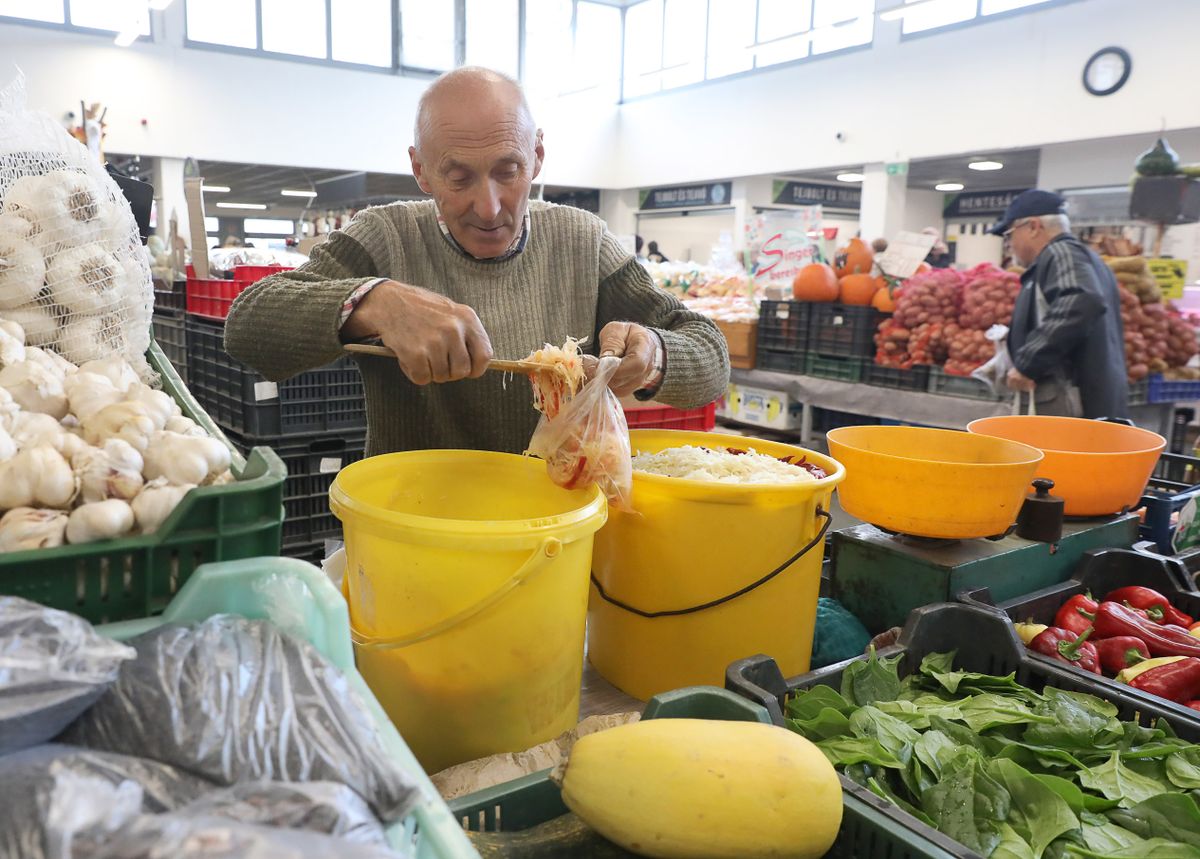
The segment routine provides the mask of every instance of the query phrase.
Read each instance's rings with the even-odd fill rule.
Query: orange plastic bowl
[[[1144,429],[1089,419],[1045,416],[1002,416],[975,420],[967,426],[969,432],[1016,441],[1041,449],[1046,454],[1037,471],[1037,477],[1052,479],[1056,485],[1051,494],[1063,498],[1065,515],[1082,517],[1108,515],[1135,508],[1167,442],[1160,435]]]

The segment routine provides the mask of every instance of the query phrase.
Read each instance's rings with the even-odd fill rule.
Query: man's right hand
[[[376,285],[358,305],[342,327],[343,338],[355,340],[377,337],[397,355],[402,371],[416,385],[481,377],[493,355],[490,340],[474,310],[431,291],[390,280]]]

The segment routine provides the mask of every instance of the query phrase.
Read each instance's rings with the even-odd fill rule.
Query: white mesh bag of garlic
[[[118,354],[145,377],[152,375],[143,355],[149,347],[153,297],[149,266],[129,204],[101,164],[51,116],[27,107],[23,76],[0,91],[0,319],[16,321],[24,329],[28,345],[48,347],[77,364]]]

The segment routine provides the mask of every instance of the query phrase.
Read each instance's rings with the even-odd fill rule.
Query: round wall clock
[[[1091,94],[1097,96],[1106,96],[1115,93],[1123,87],[1130,76],[1132,62],[1130,54],[1122,48],[1112,46],[1101,49],[1091,56],[1085,65],[1082,78],[1085,89]]]

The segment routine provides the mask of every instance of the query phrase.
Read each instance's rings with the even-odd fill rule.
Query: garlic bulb
[[[128,391],[130,387],[140,381],[138,375],[126,361],[118,356],[114,355],[105,358],[86,362],[79,367],[79,371],[106,376],[116,389],[123,393]]]
[[[108,377],[93,373],[80,371],[72,376],[64,385],[70,412],[82,423],[104,408],[124,400],[124,396],[112,383]]]
[[[27,349],[27,360],[18,363],[6,365],[0,372],[0,387],[6,388],[18,404],[25,410],[47,414],[59,420],[67,414],[67,400],[63,385],[62,378],[31,357],[34,349]]]
[[[39,445],[22,449],[11,459],[0,465],[0,509],[34,506],[57,508],[67,508],[76,495],[75,475],[66,459],[57,450],[47,445]]]
[[[86,446],[70,459],[80,486],[80,497],[84,504],[114,498],[128,501],[136,497],[142,488],[144,482],[142,477],[143,459],[140,453],[125,441],[116,438],[107,440],[102,448]]]
[[[0,552],[19,551],[62,546],[68,521],[68,514],[57,510],[35,509],[28,507],[18,507],[10,510],[0,518]]]
[[[113,404],[102,409],[83,422],[84,439],[90,444],[99,446],[109,438],[122,438],[140,452],[145,452],[150,442],[150,436],[157,431],[156,421],[143,403],[126,401]]]
[[[104,206],[108,201],[85,173],[68,170],[54,170],[41,177],[41,183],[28,194],[18,198],[22,206],[31,209],[42,229],[40,240],[43,252],[48,255],[60,254],[80,245],[104,238]]]
[[[0,214],[0,233],[14,236],[18,238],[36,243],[36,238],[37,229],[32,220],[28,220],[15,212],[11,213]]]
[[[170,485],[164,477],[147,482],[131,504],[137,524],[142,533],[149,534],[157,530],[179,504],[188,491],[195,487],[191,485]]]
[[[0,462],[4,462],[12,458],[16,455],[18,448],[16,443],[9,432],[0,423]]]
[[[47,307],[37,302],[20,307],[4,311],[3,315],[6,321],[10,321],[20,325],[25,332],[25,345],[30,346],[43,346],[51,344],[55,341],[58,335],[58,324]]]
[[[68,361],[51,349],[38,347],[26,347],[27,360],[39,364],[52,372],[60,378],[64,380],[69,376],[77,372],[77,367],[72,363]]]
[[[66,432],[61,423],[49,415],[34,412],[20,411],[11,419],[10,432],[20,448],[45,445],[57,448],[61,446],[60,436]]]
[[[230,467],[230,450],[219,441],[210,437],[189,437],[164,431],[152,434],[148,448],[144,451],[145,461],[144,475],[149,481],[162,476],[175,485],[204,483]]]
[[[45,279],[53,301],[72,315],[85,315],[100,314],[112,307],[118,295],[116,288],[119,265],[114,257],[100,245],[94,242],[65,248],[54,257],[46,271]]]
[[[208,433],[203,428],[190,418],[180,415],[174,415],[167,420],[164,429],[170,432],[185,436],[204,437],[208,437]]]
[[[17,415],[22,413],[19,405],[14,401],[10,392],[3,388],[0,388],[0,428],[11,431],[14,425]]]
[[[162,391],[153,389],[139,382],[130,386],[125,395],[126,401],[140,403],[145,406],[155,422],[155,428],[159,430],[163,429],[168,419],[181,414],[179,407],[169,395]]]
[[[115,538],[126,535],[133,530],[135,519],[132,508],[126,501],[118,499],[108,499],[80,505],[70,513],[66,528],[65,535],[68,543],[75,544]]]
[[[231,470],[227,469],[225,471],[210,479],[206,485],[213,486],[225,485],[234,483],[236,479]]]
[[[0,227],[0,309],[14,308],[32,301],[41,290],[45,279],[45,264],[40,251],[29,241]]]
[[[114,315],[103,315],[78,317],[66,322],[60,330],[55,345],[55,350],[68,361],[78,364],[105,357],[113,352],[117,347],[117,340],[120,330],[120,323]]]
[[[42,197],[42,191],[45,181],[43,175],[28,175],[17,178],[9,187],[4,198],[4,215],[20,218],[29,224],[29,233],[24,237],[33,239],[40,244],[43,227],[40,213]]]
[[[15,323],[5,323],[0,320],[0,366],[19,363],[26,360],[27,355],[23,341],[24,333]],[[12,335],[5,326],[10,324],[12,325],[22,334],[20,339]]]

